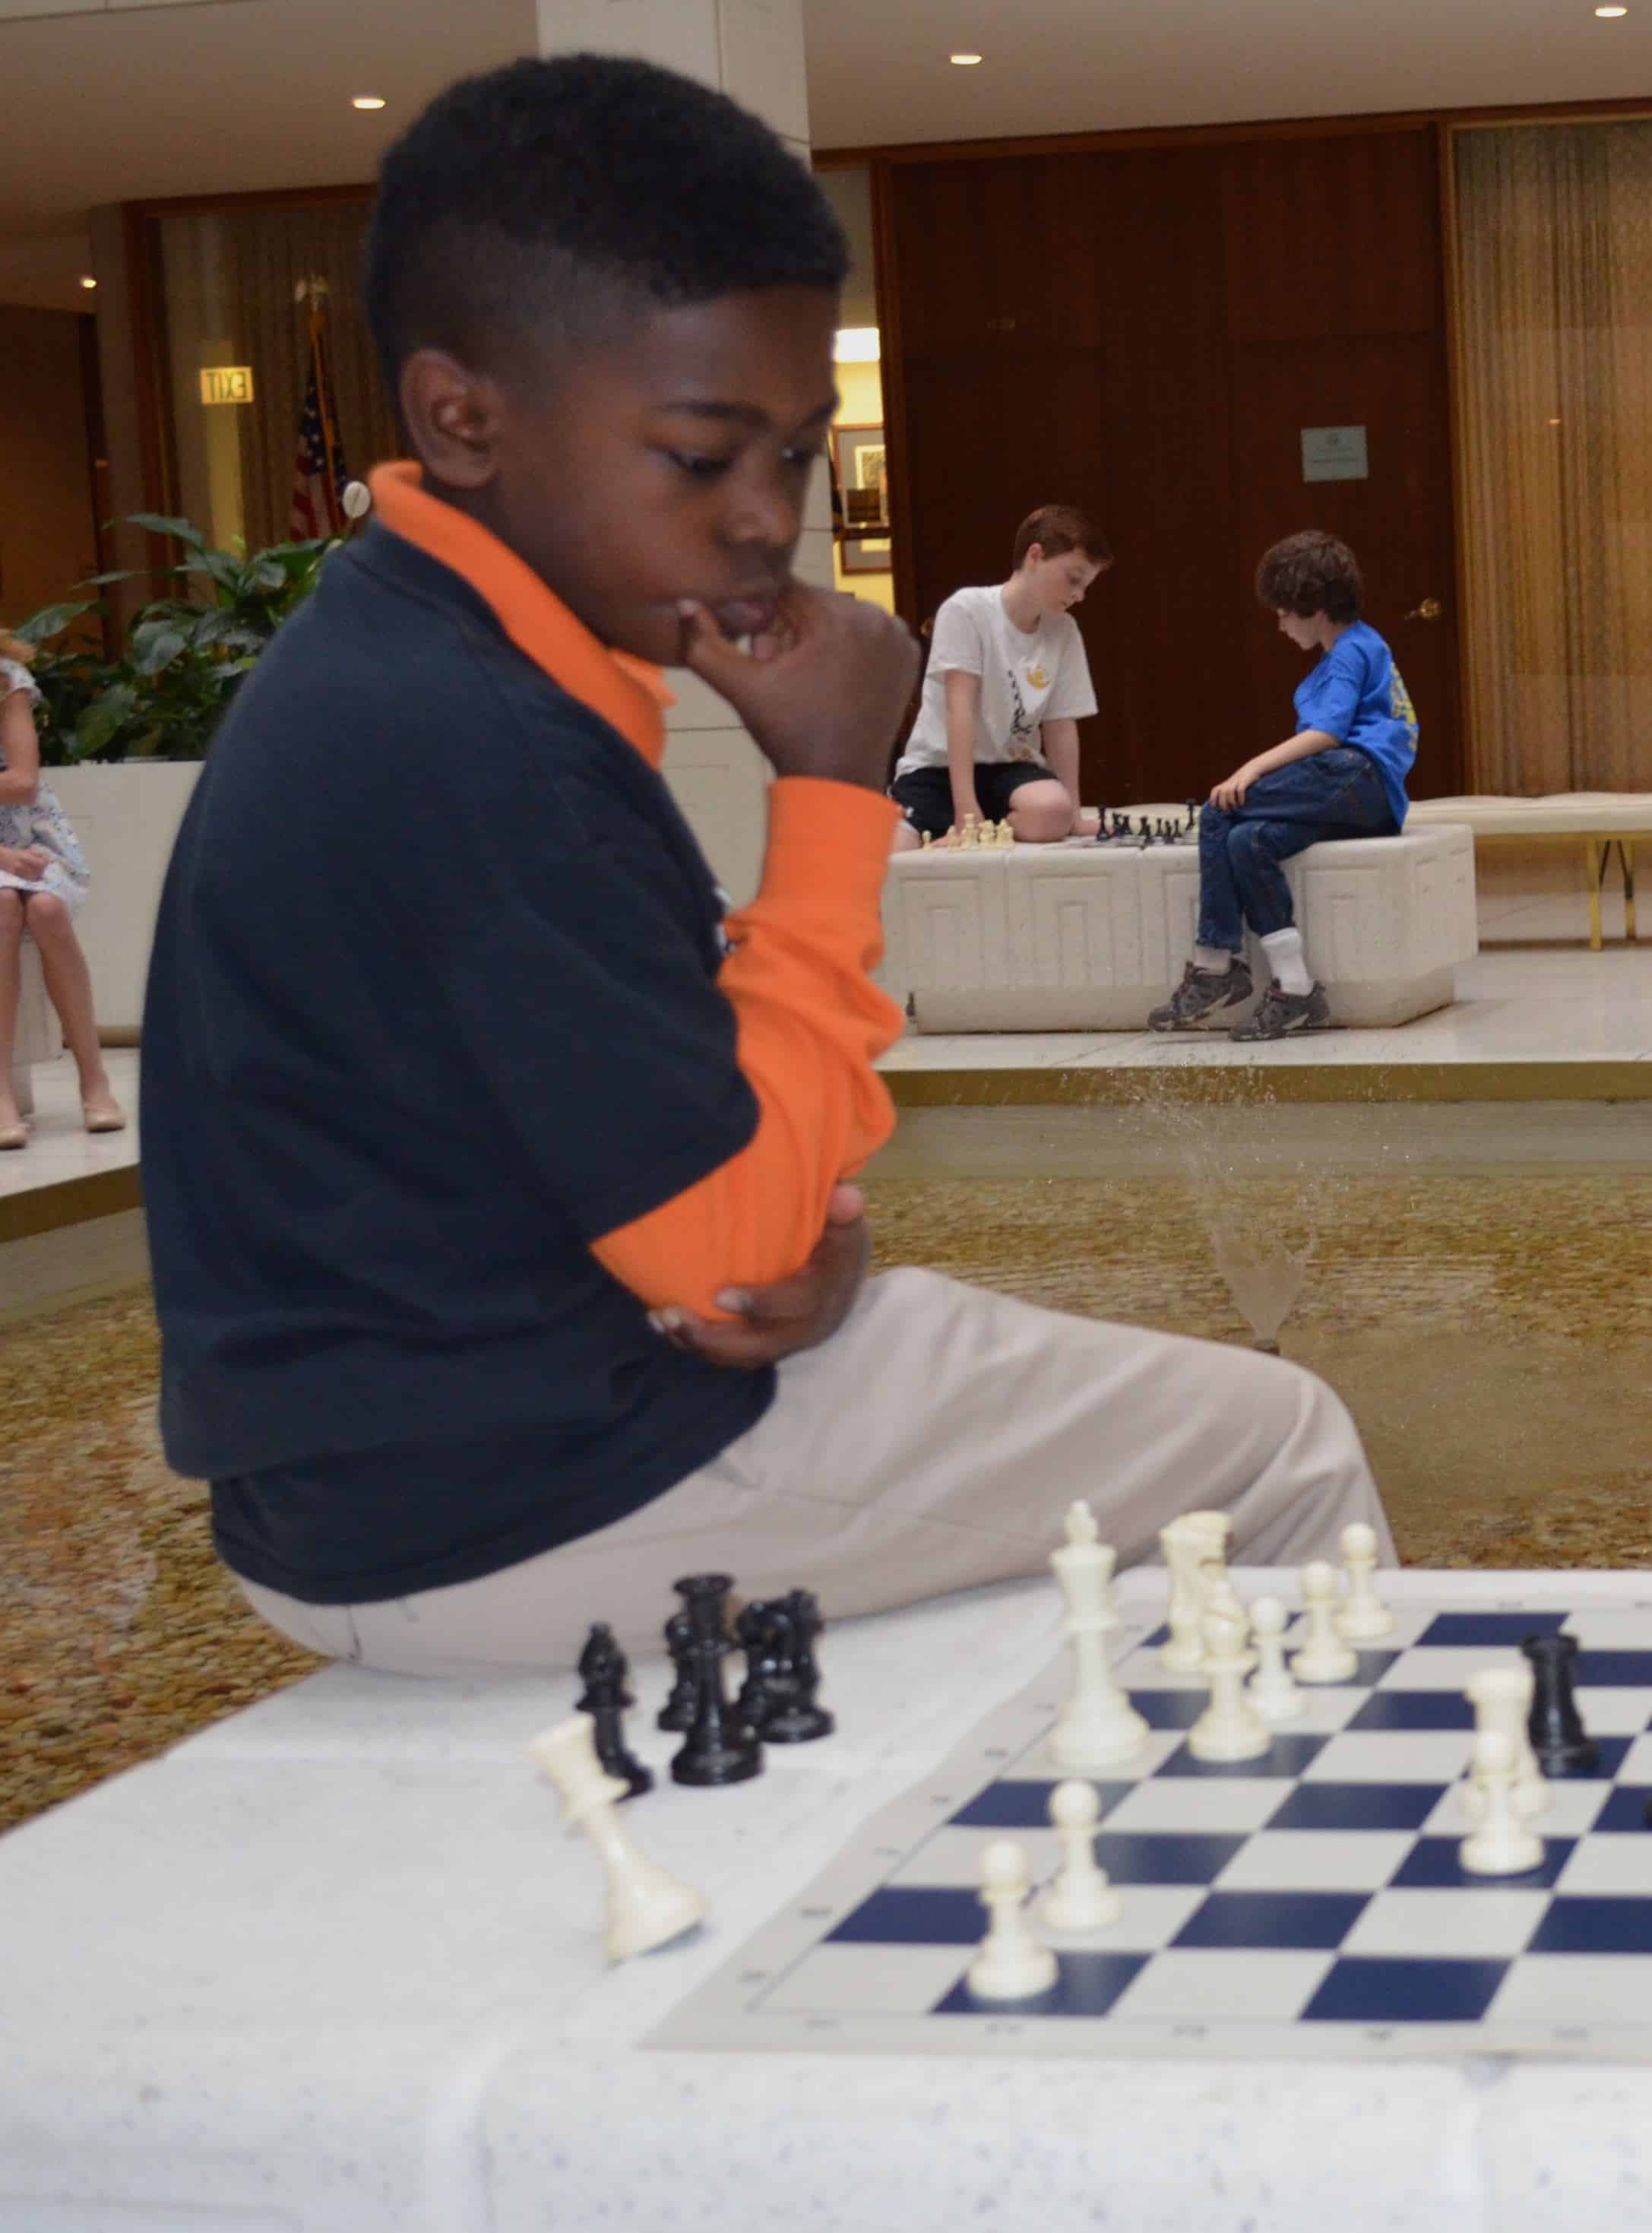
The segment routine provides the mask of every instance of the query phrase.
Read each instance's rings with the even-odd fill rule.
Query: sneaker
[[[1229,1036],[1235,1041],[1274,1040],[1300,1031],[1327,1027],[1330,1021],[1327,999],[1323,985],[1316,982],[1306,995],[1288,993],[1275,981],[1270,983],[1251,1019],[1233,1028]]]
[[[1149,1012],[1148,1027],[1159,1032],[1194,1026],[1210,1014],[1248,999],[1252,991],[1252,980],[1247,962],[1237,957],[1226,973],[1202,970],[1192,960],[1186,965],[1182,980],[1168,1003]]]

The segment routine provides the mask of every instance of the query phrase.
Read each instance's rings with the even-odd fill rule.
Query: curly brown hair
[[[1337,537],[1321,531],[1304,531],[1272,545],[1260,561],[1256,576],[1256,593],[1263,607],[1306,619],[1323,612],[1334,623],[1350,623],[1361,617],[1363,581],[1354,552]]]
[[[1079,508],[1062,505],[1049,505],[1037,508],[1021,523],[1015,537],[1012,567],[1018,572],[1032,544],[1038,544],[1045,559],[1076,550],[1103,570],[1114,563],[1110,549],[1095,522]]]

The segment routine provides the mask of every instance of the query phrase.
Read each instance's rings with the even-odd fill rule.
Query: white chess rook
[[[1272,1740],[1267,1725],[1246,1690],[1245,1679],[1257,1662],[1246,1646],[1246,1622],[1219,1609],[1207,1611],[1204,1618],[1205,1672],[1211,1685],[1211,1704],[1189,1731],[1188,1748],[1195,1758],[1214,1762],[1238,1761],[1258,1757],[1269,1751]]]
[[[1249,1684],[1249,1696],[1259,1715],[1270,1725],[1284,1724],[1301,1718],[1306,1709],[1305,1699],[1286,1665],[1284,1640],[1289,1616],[1282,1602],[1274,1597],[1257,1598],[1251,1611],[1252,1632],[1258,1663]]]
[[[1065,1932],[1100,1930],[1117,1921],[1123,1910],[1121,1897],[1096,1858],[1093,1841],[1100,1813],[1099,1796],[1092,1784],[1074,1779],[1057,1785],[1050,1796],[1050,1816],[1062,1844],[1063,1866],[1043,1898],[1042,1915],[1048,1926]]]
[[[1167,1619],[1172,1634],[1161,1651],[1161,1663],[1172,1672],[1200,1672],[1203,1659],[1202,1618],[1212,1586],[1226,1579],[1224,1561],[1232,1519],[1225,1513],[1201,1510],[1184,1514],[1160,1531],[1160,1539],[1172,1585]]]
[[[1515,1791],[1518,1767],[1516,1750],[1502,1729],[1487,1728],[1476,1736],[1472,1772],[1476,1797],[1474,1809],[1479,1826],[1459,1845],[1460,1867],[1471,1873],[1493,1876],[1525,1874],[1541,1866],[1545,1853],[1544,1839],[1526,1827],[1516,1811]]]
[[[1477,1735],[1496,1729],[1507,1738],[1515,1760],[1513,1801],[1518,1815],[1528,1820],[1542,1814],[1551,1804],[1550,1790],[1529,1739],[1529,1722],[1534,1687],[1534,1671],[1528,1662],[1518,1665],[1499,1666],[1479,1670],[1466,1685],[1466,1695],[1475,1710]],[[1480,1791],[1472,1779],[1464,1789],[1465,1805],[1472,1820],[1480,1820]]]
[[[1071,1768],[1102,1767],[1128,1761],[1140,1753],[1149,1734],[1148,1724],[1132,1706],[1113,1673],[1106,1638],[1119,1624],[1109,1597],[1115,1553],[1098,1541],[1096,1525],[1089,1503],[1078,1499],[1070,1507],[1066,1520],[1067,1543],[1051,1554],[1050,1563],[1066,1601],[1065,1631],[1074,1654],[1075,1683],[1070,1701],[1050,1735],[1050,1756],[1058,1766]]]
[[[990,2000],[1020,2000],[1036,1997],[1050,1989],[1057,1977],[1057,1957],[1034,1937],[1024,1908],[1031,1880],[1024,1851],[1016,1841],[1005,1839],[989,1843],[983,1854],[981,1899],[990,1916],[989,1928],[966,1974],[967,1987],[975,1997]]]
[[[583,1829],[602,1862],[607,1878],[608,1903],[605,1948],[610,1960],[619,1961],[667,1943],[699,1923],[706,1912],[704,1897],[641,1854],[616,1815],[615,1801],[628,1795],[628,1785],[604,1772],[595,1754],[594,1725],[589,1715],[578,1712],[533,1739],[527,1749],[559,1793],[565,1826]]]
[[[1358,1663],[1356,1651],[1337,1634],[1335,1626],[1338,1580],[1335,1568],[1326,1562],[1315,1560],[1302,1569],[1300,1585],[1309,1626],[1307,1639],[1290,1661],[1291,1671],[1298,1682],[1313,1684],[1345,1683],[1356,1676]]]
[[[1374,1581],[1378,1555],[1376,1531],[1363,1522],[1354,1522],[1342,1530],[1340,1543],[1350,1585],[1350,1593],[1337,1614],[1337,1629],[1346,1640],[1356,1643],[1376,1641],[1392,1633],[1397,1624],[1394,1612],[1376,1598]]]

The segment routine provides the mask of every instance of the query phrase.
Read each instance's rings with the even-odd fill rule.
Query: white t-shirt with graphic
[[[1005,608],[1002,586],[961,589],[942,604],[934,620],[920,710],[896,775],[948,764],[945,674],[955,671],[979,675],[982,687],[976,717],[974,759],[978,763],[1029,761],[1044,765],[1039,731],[1044,721],[1084,718],[1096,713],[1096,702],[1082,635],[1070,613],[1044,616],[1031,635],[1015,627]]]

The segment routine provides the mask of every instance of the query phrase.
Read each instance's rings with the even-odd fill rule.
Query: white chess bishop
[[[595,1753],[594,1725],[589,1715],[577,1712],[533,1740],[527,1749],[559,1793],[565,1826],[583,1829],[603,1864],[608,1888],[605,1951],[616,1962],[667,1943],[699,1923],[706,1912],[703,1896],[642,1856],[617,1817],[615,1803],[628,1795],[628,1785],[604,1772]]]
[[[1066,1543],[1051,1554],[1050,1563],[1067,1603],[1064,1629],[1074,1655],[1075,1679],[1073,1692],[1050,1738],[1050,1753],[1057,1765],[1065,1768],[1097,1768],[1128,1761],[1142,1749],[1149,1733],[1147,1722],[1130,1703],[1112,1670],[1106,1637],[1120,1624],[1111,1604],[1110,1585],[1115,1555],[1113,1547],[1098,1542],[1096,1524],[1089,1503],[1078,1499],[1070,1507],[1065,1522]]]

